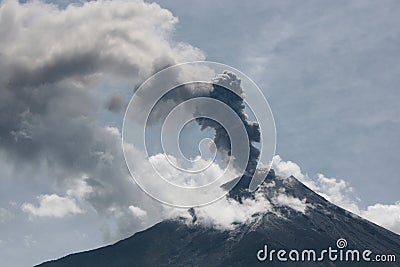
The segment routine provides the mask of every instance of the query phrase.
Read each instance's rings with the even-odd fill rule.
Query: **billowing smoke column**
[[[224,71],[223,73],[218,75],[213,81],[213,85],[208,97],[210,97],[220,101],[226,104],[230,107],[237,113],[246,129],[248,136],[250,151],[249,159],[246,171],[250,175],[255,171],[260,152],[253,144],[253,142],[260,142],[260,129],[258,123],[249,120],[247,115],[245,112],[245,101],[244,103],[245,94],[242,87],[240,78],[230,71]],[[227,132],[220,124],[213,120],[206,118],[200,118],[196,120],[201,127],[201,129],[205,129],[209,127],[215,130],[214,142],[219,152],[226,153],[229,157],[231,153],[230,139]]]
[[[272,114],[268,104],[260,89],[246,76],[238,71],[222,64],[210,62],[190,62],[178,64],[162,70],[145,81],[135,92],[127,108],[122,133],[124,148],[128,149],[131,143],[137,151],[145,151],[145,165],[137,166],[135,157],[128,157],[126,162],[136,182],[149,195],[163,203],[182,208],[198,207],[210,204],[228,194],[238,200],[247,197],[246,191],[251,195],[265,179],[268,173],[270,160],[273,156],[275,145],[275,129]],[[195,121],[201,129],[211,129],[214,133],[211,142],[208,137],[196,142],[199,135],[194,134],[187,139],[181,139],[184,127]],[[198,145],[199,154],[194,158],[185,156],[180,145],[194,145]],[[203,148],[205,143],[209,143],[210,153]],[[246,96],[241,85],[246,87]],[[197,152],[192,147],[190,152]],[[194,128],[188,128],[190,132]]]

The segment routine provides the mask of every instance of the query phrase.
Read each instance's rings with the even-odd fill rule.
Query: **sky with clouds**
[[[121,127],[123,112],[134,88],[153,73],[171,64],[187,61],[208,59],[231,65],[249,75],[260,87],[268,99],[275,117],[277,132],[277,155],[274,160],[274,167],[281,176],[293,175],[332,202],[396,232],[400,233],[400,218],[398,161],[400,122],[399,90],[400,78],[400,4],[396,1],[253,1],[250,5],[236,1],[194,1],[189,5],[184,1],[159,1],[155,4],[133,1],[93,2],[70,5],[65,1],[48,4],[39,1],[23,4],[10,0],[2,0],[0,7],[0,258],[8,260],[8,266],[27,266],[76,251],[97,247],[128,236],[178,212],[174,209],[166,208],[147,196],[134,185],[127,171],[121,150]],[[230,228],[232,221],[244,221],[251,213],[270,208],[269,204],[259,197],[242,207],[225,199],[199,212],[199,219],[208,222],[213,217],[213,223],[220,228]],[[301,212],[306,209],[302,200],[288,198],[276,196],[276,201],[296,206]],[[218,217],[222,208],[228,216]],[[140,163],[142,156],[134,153]]]

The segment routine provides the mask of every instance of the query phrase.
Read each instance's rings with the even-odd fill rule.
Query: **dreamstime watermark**
[[[275,151],[276,136],[274,119],[269,105],[263,93],[250,78],[238,70],[224,64],[205,61],[198,61],[179,64],[165,68],[147,79],[134,93],[125,112],[122,130],[122,141],[124,157],[131,176],[142,190],[153,198],[163,203],[177,207],[190,207],[207,205],[225,196],[237,183],[244,174],[249,178],[249,190],[254,191],[261,184],[269,170]],[[181,134],[187,126],[197,124],[199,130],[211,129],[215,132],[213,137],[204,138],[198,142],[195,138],[182,141]],[[187,156],[180,147],[189,143],[197,144],[200,155],[193,158]]]
[[[339,238],[336,243],[336,248],[330,247],[318,251],[314,249],[306,249],[300,250],[294,249],[288,250],[282,249],[278,250],[274,249],[269,250],[268,245],[264,245],[264,247],[258,251],[256,255],[258,260],[264,262],[272,262],[276,261],[283,262],[324,262],[322,261],[341,262],[396,262],[396,255],[392,254],[374,254],[371,250],[347,249],[347,240],[343,238]]]

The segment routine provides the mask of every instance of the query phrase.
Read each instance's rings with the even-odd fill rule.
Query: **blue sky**
[[[120,149],[120,135],[123,111],[134,87],[167,63],[206,59],[230,65],[251,77],[266,95],[274,115],[277,131],[277,153],[283,160],[276,158],[274,165],[282,175],[293,174],[335,203],[395,231],[400,232],[399,178],[398,161],[400,122],[400,16],[400,2],[385,0],[379,1],[255,1],[249,3],[234,1],[156,1],[160,6],[126,1],[79,3],[68,7],[68,1],[56,2],[58,6],[30,3],[23,5],[13,1],[0,1],[0,53],[3,57],[0,64],[0,170],[0,258],[9,259],[6,266],[27,266],[76,251],[97,247],[128,236],[157,222],[172,213],[140,191],[130,180]],[[109,108],[112,99],[116,106]]]

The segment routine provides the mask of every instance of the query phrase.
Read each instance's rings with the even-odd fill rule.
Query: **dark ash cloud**
[[[112,112],[119,113],[124,110],[126,106],[126,102],[123,96],[119,94],[114,94],[109,100],[106,106],[107,109]]]
[[[244,101],[245,95],[242,87],[240,78],[235,74],[225,70],[223,73],[218,75],[214,80],[213,86],[208,96],[224,103],[231,107],[239,116],[248,134],[250,151],[249,159],[246,171],[251,173],[255,171],[257,164],[260,152],[253,144],[253,142],[260,142],[260,131],[258,123],[249,120],[245,110],[245,103]],[[215,130],[214,142],[218,149],[226,152],[228,156],[230,156],[231,150],[231,143],[227,132],[221,125],[212,120],[205,118],[201,118],[197,120],[202,129],[209,127]],[[230,91],[226,88],[232,89]]]

